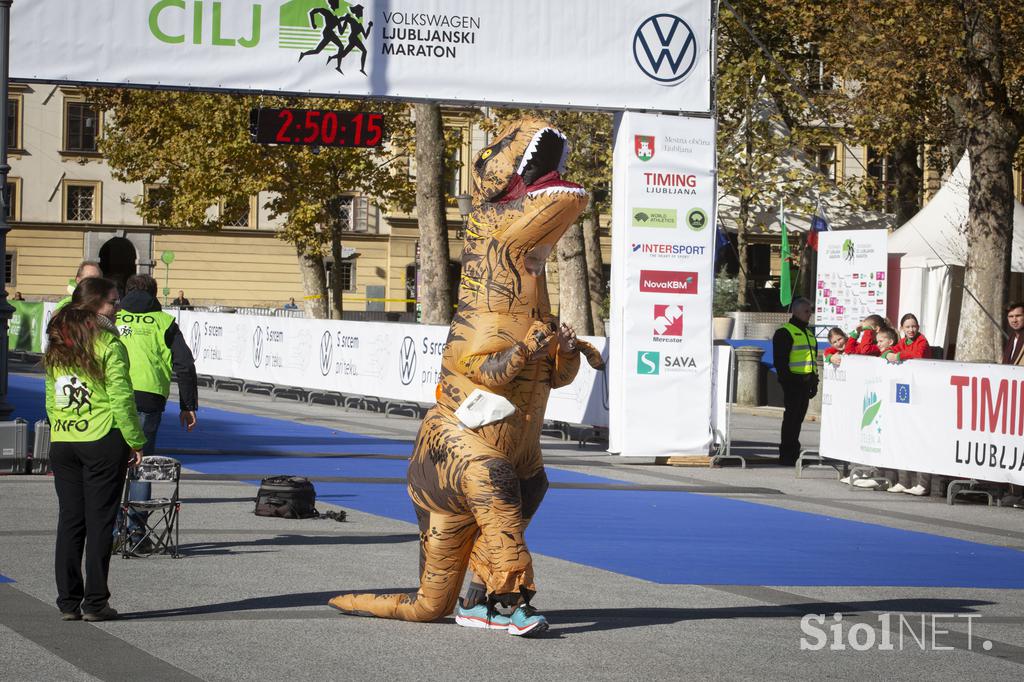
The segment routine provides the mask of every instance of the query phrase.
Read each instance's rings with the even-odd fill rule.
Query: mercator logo
[[[683,333],[683,306],[673,305],[656,304],[654,307],[654,334],[658,337],[666,336],[675,337],[681,337]]]
[[[399,361],[400,363],[400,377],[402,385],[408,385],[414,380],[417,361],[417,357],[414,340],[407,335],[402,342]]]
[[[680,17],[665,12],[650,17],[640,24],[634,33],[633,48],[633,55],[638,68],[649,78],[666,85],[675,85],[681,82],[693,69],[697,62],[697,41],[694,33],[688,24]]]

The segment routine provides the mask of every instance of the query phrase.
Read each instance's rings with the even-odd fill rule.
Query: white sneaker
[[[922,496],[926,494],[926,491],[924,487],[920,485],[915,486],[904,491],[908,494],[916,496]]]
[[[895,493],[900,493],[909,491],[901,484],[896,482],[896,484],[888,488],[886,492]]]
[[[850,485],[851,481],[850,476],[846,476],[846,477],[840,479],[839,482],[842,484]]]
[[[872,478],[865,478],[859,479],[853,481],[852,485],[856,487],[868,489],[874,489],[879,487],[878,481]]]

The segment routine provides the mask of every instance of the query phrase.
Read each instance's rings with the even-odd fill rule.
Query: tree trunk
[[[603,259],[601,250],[599,214],[595,206],[586,216],[583,221],[583,234],[592,325],[594,336],[606,336],[604,321],[604,303],[607,296],[607,283],[604,276]]]
[[[444,181],[444,165],[445,145],[440,107],[435,103],[415,104],[416,129],[416,210],[420,232],[421,270],[419,302],[422,307],[422,323],[448,325],[452,316],[452,302],[448,279],[449,249],[445,210]]]
[[[332,272],[332,276],[329,283],[331,291],[331,311],[330,318],[338,320],[342,319],[343,307],[343,295],[341,271],[342,263],[342,243],[340,226],[335,225],[331,227],[331,252],[333,263]]]
[[[296,246],[297,257],[305,294],[304,307],[307,314],[311,317],[317,319],[323,319],[327,317],[327,288],[323,257],[318,254],[309,254],[304,247]]]
[[[1006,90],[998,85],[1003,83],[1003,43],[998,16],[979,10],[976,15],[972,12],[967,36],[965,60],[967,81],[963,90],[972,94],[970,99],[953,103],[954,107],[961,106],[967,126],[967,148],[971,169],[968,218],[965,233],[968,246],[964,280],[964,293],[955,351],[956,360],[971,362],[998,362],[1003,341],[1001,332],[1003,312],[1008,289],[1013,223],[1012,163],[1024,130],[1024,119],[1008,102]]]
[[[738,264],[737,287],[737,310],[745,310],[748,304],[748,287],[752,284],[749,280],[747,266],[747,250],[746,227],[749,217],[749,201],[741,196],[737,222],[736,244]]]
[[[583,231],[582,226],[578,223],[571,226],[558,242],[557,251],[559,274],[559,314],[560,320],[570,326],[580,335],[593,335],[593,329]]]
[[[923,178],[923,171],[919,163],[919,157],[920,145],[914,140],[903,140],[895,146],[892,153],[894,162],[896,221],[898,226],[907,223],[920,209]]]

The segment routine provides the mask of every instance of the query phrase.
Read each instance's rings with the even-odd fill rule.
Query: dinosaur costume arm
[[[483,340],[480,346],[472,348],[459,358],[459,367],[466,377],[474,382],[487,388],[497,388],[505,385],[514,379],[533,356],[550,342],[555,333],[553,326],[545,322],[535,321],[531,327],[525,338],[510,347],[495,348],[495,343],[501,343],[500,339],[492,337]]]
[[[555,354],[553,371],[551,381],[551,387],[554,389],[560,388],[569,384],[574,380],[578,372],[580,365],[580,355],[578,350],[574,349],[564,353],[560,351]]]

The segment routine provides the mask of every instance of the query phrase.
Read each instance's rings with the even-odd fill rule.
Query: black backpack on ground
[[[258,516],[298,519],[311,518],[319,515],[315,507],[316,496],[314,486],[307,478],[295,476],[271,476],[263,479],[256,498],[255,513]]]

